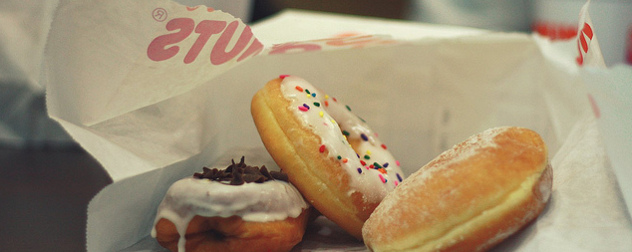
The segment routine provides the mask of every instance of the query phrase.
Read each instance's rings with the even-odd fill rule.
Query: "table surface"
[[[59,149],[37,149],[23,150],[12,148],[0,147],[0,224],[0,251],[85,251],[85,232],[87,204],[94,195],[101,189],[112,181],[99,163],[88,154],[78,147]]]

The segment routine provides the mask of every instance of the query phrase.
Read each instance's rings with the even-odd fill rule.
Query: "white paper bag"
[[[218,164],[243,155],[269,161],[250,116],[250,99],[267,81],[282,74],[301,76],[349,105],[370,124],[402,164],[405,173],[410,174],[444,150],[473,134],[491,127],[510,125],[528,127],[540,133],[548,145],[554,170],[554,189],[551,202],[537,221],[502,244],[497,249],[557,251],[561,248],[619,251],[632,247],[632,228],[616,176],[613,172],[587,94],[586,81],[593,75],[575,64],[575,43],[553,44],[541,38],[525,34],[507,34],[451,27],[424,25],[290,11],[249,28],[228,14],[202,6],[187,7],[168,1],[120,1],[62,1],[52,26],[46,54],[46,72],[49,112],[76,140],[102,164],[114,181],[93,198],[88,209],[87,245],[89,251],[143,251],[161,249],[149,235],[157,206],[170,184],[199,170],[202,166]],[[313,224],[297,250],[329,249],[366,250],[362,243],[345,236],[335,225],[321,219]]]

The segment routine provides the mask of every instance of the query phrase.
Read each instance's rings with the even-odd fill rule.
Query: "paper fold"
[[[119,1],[62,1],[51,31],[46,58],[49,113],[89,152],[102,164],[114,181],[97,195],[89,204],[87,235],[89,251],[140,251],[155,246],[148,237],[156,207],[171,183],[219,160],[220,156],[244,154],[267,156],[250,116],[250,99],[267,81],[282,74],[298,75],[350,105],[366,120],[401,162],[405,173],[410,174],[444,150],[470,136],[491,127],[512,125],[530,128],[541,134],[549,148],[554,166],[554,191],[551,203],[537,222],[499,246],[519,250],[541,249],[549,252],[582,241],[581,245],[618,250],[632,246],[632,229],[620,190],[628,187],[615,171],[615,179],[592,115],[586,82],[598,82],[599,78],[574,64],[574,43],[555,44],[535,35],[498,33],[469,29],[385,21],[291,11],[253,26],[251,38],[249,28],[225,13],[203,7],[189,8],[167,1],[144,1],[130,3]],[[332,239],[326,232],[303,243],[301,249],[312,249]],[[592,194],[579,195],[591,175],[600,176]],[[210,58],[216,45],[222,44],[218,55],[229,55],[223,65]],[[601,211],[605,222],[597,227],[588,223],[598,219],[595,209]],[[351,242],[340,247],[357,249],[364,245]],[[586,195],[609,195],[606,199],[592,200]],[[602,237],[622,238],[618,243],[610,243]],[[293,49],[274,54],[275,46],[278,51],[283,46]],[[196,45],[200,38],[207,42]],[[567,234],[579,229],[580,233]]]
[[[48,104],[51,115],[78,124],[90,126],[184,93],[210,80],[246,59],[260,52],[261,46],[253,36],[248,26],[230,14],[208,8],[187,7],[171,1],[142,1],[61,1],[48,39],[47,72],[64,74],[48,75],[48,85],[53,86]],[[71,111],[65,107],[75,107]]]

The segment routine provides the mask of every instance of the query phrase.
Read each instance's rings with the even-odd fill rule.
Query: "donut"
[[[552,169],[548,162],[546,145],[537,133],[528,129],[517,127],[499,127],[486,130],[444,152],[404,180],[397,188],[386,197],[366,222],[362,230],[365,244],[371,251],[483,251],[489,249],[537,218],[547,203],[551,194],[552,180]]]
[[[203,172],[177,181],[171,185],[159,206],[151,234],[161,246],[173,251],[289,251],[302,240],[309,217],[310,207],[295,187],[287,182],[287,176],[281,173],[267,170],[266,166],[258,167],[246,166],[243,156],[239,163],[232,162],[225,170],[203,167]]]
[[[303,79],[295,76],[282,76],[270,81],[254,95],[251,104],[251,110],[254,122],[264,145],[274,160],[288,176],[290,181],[317,210],[356,238],[361,239],[361,227],[384,197],[398,185],[404,178],[399,162],[394,158],[377,136],[361,118],[352,113],[350,107],[323,92]]]

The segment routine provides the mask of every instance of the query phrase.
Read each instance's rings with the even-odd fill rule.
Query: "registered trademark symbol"
[[[167,19],[167,12],[165,9],[161,8],[157,8],[152,11],[152,16],[156,21],[161,22]]]

